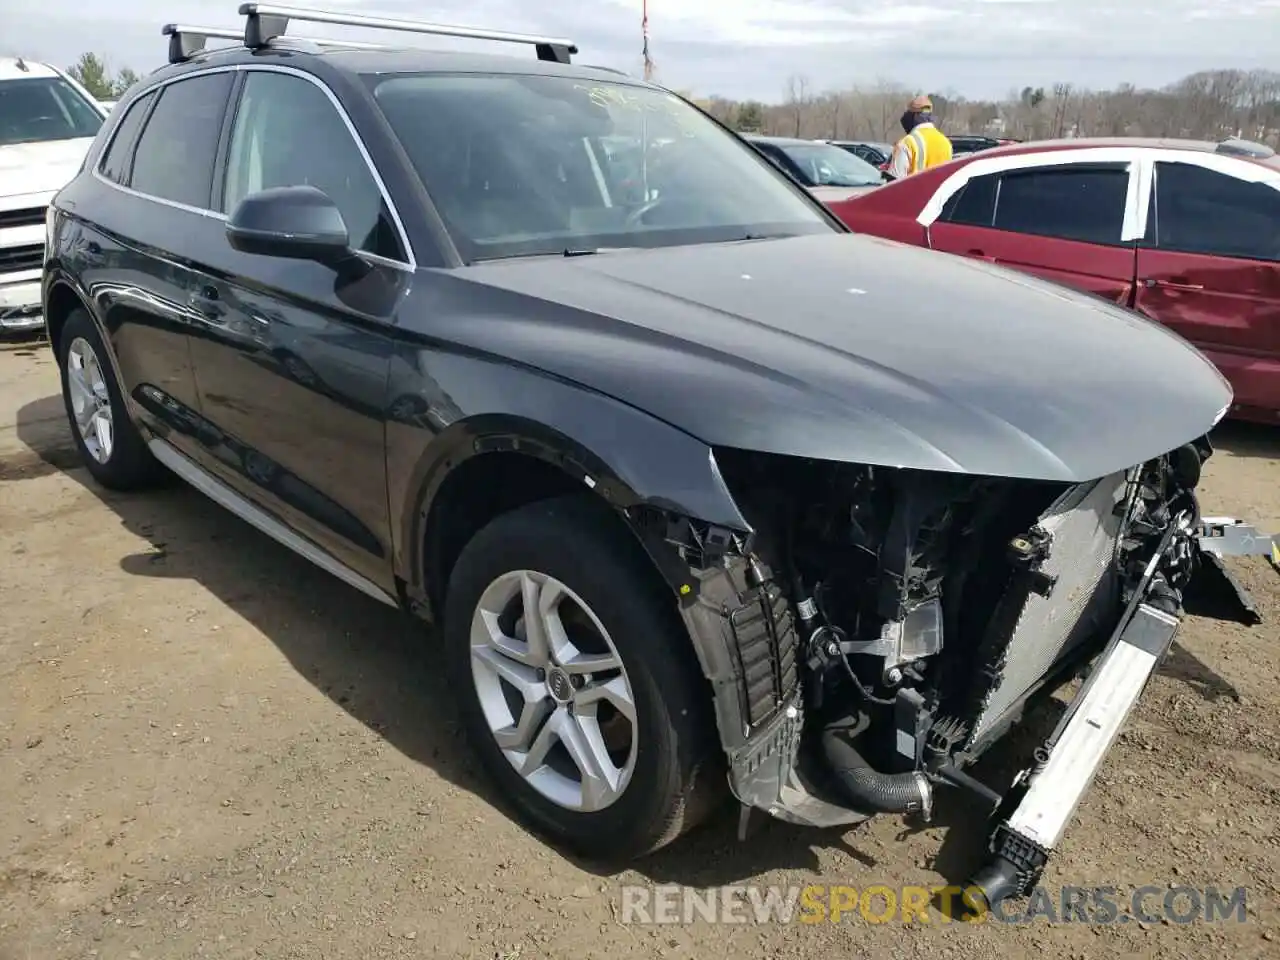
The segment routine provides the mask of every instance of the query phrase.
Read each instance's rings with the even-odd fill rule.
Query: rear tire
[[[602,860],[633,859],[665,845],[696,824],[725,793],[723,762],[710,705],[711,692],[702,678],[671,594],[665,591],[638,545],[606,506],[582,497],[567,497],[532,504],[495,518],[466,545],[450,576],[445,609],[445,644],[451,678],[460,698],[463,724],[482,764],[527,822],[548,838],[584,856]],[[526,596],[532,609],[555,609],[552,616],[525,617]]]
[[[106,488],[122,491],[137,490],[153,485],[165,476],[164,468],[150,453],[125,404],[108,358],[108,353],[96,326],[83,307],[71,312],[62,329],[58,344],[58,356],[64,404],[73,438],[84,464],[96,481]]]

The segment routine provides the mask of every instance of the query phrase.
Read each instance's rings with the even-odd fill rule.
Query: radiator
[[[1121,505],[1126,495],[1127,473],[1123,472],[1070,488],[1038,519],[1037,528],[1050,536],[1048,554],[1038,569],[1054,581],[1048,596],[1029,594],[1013,628],[995,677],[980,705],[967,744],[971,746],[998,728],[1064,653],[1099,629],[1119,604],[1114,555],[1123,521]]]

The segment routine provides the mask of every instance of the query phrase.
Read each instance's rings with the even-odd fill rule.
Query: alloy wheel
[[[114,447],[114,423],[111,402],[101,362],[91,344],[83,338],[77,337],[69,346],[66,362],[66,374],[74,419],[86,449],[97,462],[105,464],[110,460]]]
[[[504,574],[486,587],[474,611],[470,631],[472,676],[483,714],[494,739],[509,763],[530,787],[546,799],[566,809],[584,813],[606,809],[624,793],[635,767],[638,738],[633,690],[620,655],[598,618],[574,592],[554,577],[522,569]]]

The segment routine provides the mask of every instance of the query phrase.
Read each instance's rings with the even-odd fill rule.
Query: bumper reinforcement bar
[[[1157,568],[1178,532],[1171,526],[1147,569],[1116,630],[1047,742],[1036,751],[1035,765],[1019,773],[995,817],[997,824],[988,844],[989,859],[969,882],[989,907],[1003,899],[1025,895],[1036,882],[1146,686],[1170,650],[1181,622]]]
[[[1087,689],[1082,690],[1078,705],[1044,764],[1031,773],[1015,809],[996,829],[990,846],[991,860],[972,879],[989,905],[1010,896],[1022,895],[1036,882],[1050,852],[1057,846],[1070,820],[1151,677],[1170,648],[1180,622],[1178,617],[1141,603],[1114,646],[1090,676]]]

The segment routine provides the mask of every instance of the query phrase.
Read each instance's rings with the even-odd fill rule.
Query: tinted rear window
[[[208,207],[222,118],[233,78],[229,71],[177,81],[166,86],[139,139],[129,186],[151,196],[203,209]]]
[[[1002,176],[996,206],[994,226],[998,229],[1101,244],[1119,244],[1123,225],[1129,176],[1122,164],[1111,167],[1065,166],[1009,173]]]

